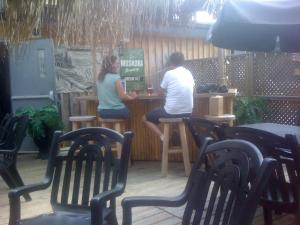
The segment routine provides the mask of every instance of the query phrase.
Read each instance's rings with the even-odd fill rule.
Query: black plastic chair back
[[[290,149],[284,149],[278,148],[274,151],[273,156],[277,161],[278,163],[275,171],[272,175],[268,188],[261,201],[269,206],[270,206],[269,202],[272,202],[276,203],[275,210],[278,208],[278,211],[280,211],[292,213],[296,213],[299,207],[299,195],[298,191],[300,182],[300,148],[299,144],[295,135],[286,135],[285,140]],[[280,205],[282,202],[282,206],[277,207],[279,202]]]
[[[13,118],[11,114],[5,114],[5,115],[1,121],[0,124],[0,143],[2,143],[4,141],[7,134],[8,133],[12,118]]]
[[[130,197],[124,198],[122,202],[123,210],[123,225],[132,225],[132,208],[141,206],[174,207],[178,207],[186,204],[186,206],[182,220],[182,225],[207,225],[211,224],[216,225],[251,225],[262,193],[275,166],[276,160],[269,158],[264,158],[257,147],[251,143],[243,140],[227,140],[215,142],[210,137],[204,141],[201,152],[193,165],[191,173],[184,191],[180,195],[173,197],[152,196]],[[209,162],[208,158],[212,158]]]
[[[71,132],[60,136],[55,136],[54,141],[55,145],[51,148],[50,171],[53,171],[53,180],[51,196],[51,203],[54,208],[68,207],[85,208],[89,208],[90,200],[93,196],[103,192],[114,188],[117,182],[122,182],[125,189],[129,156],[129,148],[122,149],[122,162],[114,156],[111,147],[113,142],[117,142],[123,144],[124,139],[120,134],[109,129],[91,128],[86,128]],[[58,148],[66,143],[71,143],[66,152],[59,152]],[[55,152],[59,153],[56,156]]]
[[[259,150],[251,143],[241,140],[226,140],[211,144],[206,148],[198,161],[194,165],[188,184],[187,192],[189,193],[187,201],[187,205],[184,214],[182,224],[201,224],[216,224],[223,224],[238,225],[242,224],[246,225],[251,224],[259,201],[259,196],[267,182],[268,174],[264,173],[265,178],[260,177],[261,173],[263,158]],[[214,160],[208,164],[206,159],[209,154],[214,154]],[[252,175],[249,174],[252,169]],[[270,176],[271,170],[268,171]],[[253,172],[255,176],[253,180]]]
[[[195,117],[190,117],[192,118],[184,118],[184,120],[188,127],[191,133],[197,147],[200,148],[204,142],[205,138],[210,137],[214,140],[219,140],[221,126],[211,121]]]
[[[269,182],[268,187],[262,199],[262,204],[265,204],[272,208],[272,202],[278,204],[273,208],[282,211],[277,207],[279,203],[285,205],[285,211],[289,212],[297,210],[298,201],[299,197],[297,193],[297,186],[299,183],[299,177],[300,171],[299,167],[300,160],[299,153],[300,149],[296,137],[292,135],[288,135],[284,138],[268,132],[252,128],[242,127],[229,127],[224,130],[224,137],[229,138],[236,138],[249,141],[257,146],[265,157],[271,157],[277,160],[277,164]]]
[[[16,164],[17,154],[21,147],[23,140],[26,135],[27,126],[29,121],[27,116],[13,116],[7,120],[9,120],[5,137],[0,144],[0,174],[9,187],[10,188],[14,188],[25,185],[24,184],[21,177],[17,169]],[[24,194],[24,197],[27,201],[32,200],[28,194]]]
[[[6,161],[8,164],[7,160],[9,160],[14,161],[16,157],[17,152],[19,151],[22,144],[23,140],[26,135],[27,128],[29,120],[27,116],[14,116],[10,119],[8,128],[7,133],[4,140],[3,141],[0,146],[0,149],[6,150],[6,153],[3,154]]]
[[[108,224],[117,225],[116,208],[116,197],[120,196],[124,191],[126,184],[131,141],[133,136],[132,132],[125,132],[123,135],[113,130],[105,128],[94,127],[92,128],[83,128],[63,134],[62,132],[56,131],[53,136],[51,147],[49,153],[48,164],[45,177],[43,181],[38,183],[20,187],[10,191],[9,195],[10,201],[10,225],[21,224],[33,225],[42,224],[88,224],[97,225]],[[51,197],[50,202],[55,212],[27,219],[21,220],[20,196],[23,194],[28,194],[34,191],[39,191],[50,187],[52,184]],[[121,158],[119,160],[112,151],[112,144],[116,142],[122,144]]]

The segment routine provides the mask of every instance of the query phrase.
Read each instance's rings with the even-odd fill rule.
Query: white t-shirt
[[[181,66],[171,70],[167,71],[164,75],[163,79],[160,86],[167,91],[166,98],[166,102],[164,108],[167,113],[172,114],[178,114],[191,113],[193,108],[193,91],[195,83],[192,75],[190,71],[185,68]]]

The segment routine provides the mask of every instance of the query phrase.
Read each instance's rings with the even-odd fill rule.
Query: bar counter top
[[[199,98],[208,98],[212,96],[217,96],[215,95],[226,97],[233,97],[237,94],[235,93],[204,93],[200,94],[196,93],[198,94],[194,94],[194,98],[198,99]],[[136,100],[142,100],[146,99],[153,100],[158,99],[163,99],[166,97],[163,95],[159,95],[154,93],[154,94],[149,95],[145,94],[139,94]],[[80,96],[76,98],[77,100],[90,101],[98,101],[97,96],[93,95],[87,95],[83,96]]]

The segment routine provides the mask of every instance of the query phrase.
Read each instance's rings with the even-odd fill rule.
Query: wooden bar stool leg
[[[163,128],[164,126],[164,136],[163,143],[162,160],[162,171],[161,169],[162,176],[167,176],[168,172],[168,159],[169,143],[169,125],[168,123],[164,123]]]
[[[92,122],[91,121],[87,121],[86,123],[86,127],[92,127]]]
[[[80,128],[80,122],[74,121],[72,123],[72,130],[76,130]]]
[[[119,158],[121,158],[121,144],[119,143],[116,144],[117,156]],[[114,125],[114,129],[120,133],[121,133],[121,124],[118,122],[117,121]]]
[[[189,157],[188,147],[186,134],[185,127],[184,123],[179,123],[180,138],[182,150],[183,159],[185,170],[186,177],[187,176],[189,176],[191,170],[191,166],[190,162]]]
[[[115,130],[121,133],[123,133],[124,130],[125,132],[125,126],[126,126],[124,122],[120,122],[122,123],[116,123],[115,128]],[[117,144],[117,152],[118,158],[120,158],[122,153],[122,145],[118,143]],[[129,159],[128,166],[131,167],[131,159],[129,156]]]
[[[97,127],[101,127],[102,123],[99,119],[96,119],[95,123]]]
[[[120,124],[120,130],[121,132],[119,133],[123,133],[126,129],[126,124],[125,123],[126,122]]]

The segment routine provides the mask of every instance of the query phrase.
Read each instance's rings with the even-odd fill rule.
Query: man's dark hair
[[[175,52],[171,54],[169,58],[169,63],[174,65],[177,66],[182,66],[184,61],[184,55],[180,52]]]

